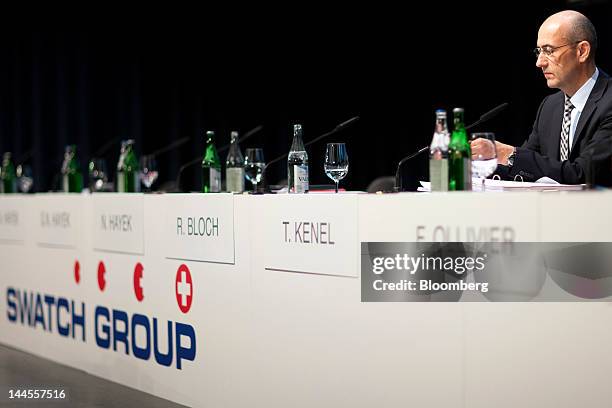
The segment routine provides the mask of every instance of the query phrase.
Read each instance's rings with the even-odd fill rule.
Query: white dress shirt
[[[578,122],[581,114],[586,104],[588,98],[595,84],[599,74],[598,68],[596,68],[595,72],[570,99],[571,103],[575,107],[571,113],[571,118],[569,138],[569,150],[571,151]]]

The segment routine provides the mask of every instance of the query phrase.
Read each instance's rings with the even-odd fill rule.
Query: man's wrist
[[[516,154],[516,147],[512,146],[506,146],[508,147],[504,147],[504,151],[502,152],[502,156],[500,161],[500,165],[501,164],[511,167],[514,165],[514,162]]]

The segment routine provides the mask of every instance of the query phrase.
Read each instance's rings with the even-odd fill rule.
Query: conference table
[[[535,278],[523,270],[497,293],[470,293],[448,300],[433,296],[368,298],[365,294],[373,266],[372,248],[391,249],[421,242],[468,242],[561,243],[612,243],[612,191],[577,192],[441,193],[366,194],[362,193],[263,194],[56,194],[0,195],[0,343],[4,344],[182,404],[215,407],[411,406],[424,407],[609,406],[612,399],[608,378],[612,371],[612,313],[610,276],[571,276],[551,269]]]

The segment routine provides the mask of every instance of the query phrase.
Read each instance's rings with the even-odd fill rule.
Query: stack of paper
[[[485,179],[484,190],[486,192],[517,191],[575,191],[582,190],[585,188],[585,184],[574,185],[562,184],[558,183],[551,179],[547,178],[543,178],[535,182],[523,182]],[[474,178],[472,181],[472,191],[483,191],[482,180]],[[429,192],[430,190],[430,182],[420,181],[422,187],[418,187],[418,191]]]

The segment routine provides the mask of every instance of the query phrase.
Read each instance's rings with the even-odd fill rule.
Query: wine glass
[[[89,183],[91,192],[97,192],[104,191],[106,184],[108,180],[108,172],[105,158],[92,158],[88,165]]]
[[[32,169],[30,165],[25,164],[21,164],[17,166],[16,171],[17,182],[19,191],[23,193],[28,193],[31,189],[33,185],[33,180]]]
[[[247,148],[245,154],[245,160],[244,164],[245,174],[246,178],[253,184],[253,192],[256,193],[257,191],[257,184],[261,181],[265,164],[264,156],[262,148]]]
[[[154,183],[158,177],[158,174],[155,157],[154,155],[143,155],[140,160],[140,170],[139,174],[141,181],[145,187],[147,191],[151,191],[151,187]]]
[[[482,153],[476,155],[472,155],[472,172],[474,175],[482,180],[482,191],[485,191],[485,180],[487,177],[495,172],[497,165],[497,158],[495,140],[495,134],[490,132],[471,133],[472,147],[477,143],[479,150]]]
[[[334,181],[336,185],[335,188],[335,192],[338,193],[338,187],[339,181],[347,175],[349,166],[349,162],[347,153],[345,143],[328,143],[326,150],[324,168],[326,175]]]

